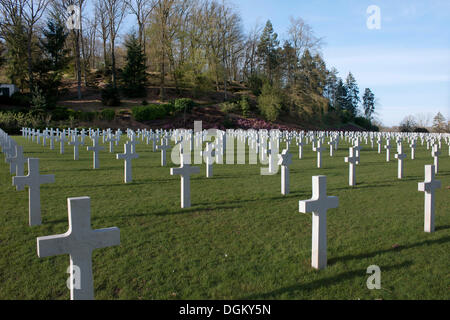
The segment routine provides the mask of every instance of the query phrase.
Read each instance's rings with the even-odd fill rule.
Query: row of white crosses
[[[326,216],[327,210],[338,206],[338,201],[337,197],[331,197],[326,195],[326,176],[315,176],[313,179],[313,195],[312,199],[299,202],[299,211],[304,213],[309,212],[313,212],[312,255],[312,266],[318,269],[322,269],[326,267],[327,261]],[[435,169],[434,166],[426,166],[426,181],[419,184],[419,190],[426,192],[425,201],[425,232],[434,232],[434,190],[440,186],[439,182],[434,180]],[[199,173],[199,168],[190,166],[182,154],[182,160],[180,168],[171,168],[171,175],[177,174],[181,175],[181,204],[184,209],[190,207],[190,175]],[[282,166],[282,193],[285,194],[289,193],[289,166],[292,161],[292,156],[286,148],[279,157],[278,165]],[[357,137],[354,146],[350,148],[350,156],[344,160],[349,163],[351,167],[359,163],[359,140]],[[78,248],[77,246],[71,247],[72,241],[64,245],[58,244],[59,250],[46,254],[44,249],[40,251],[40,256],[55,254],[70,253]],[[61,235],[42,238],[42,247],[45,248],[46,241],[58,243],[58,241],[65,243],[66,239],[70,238],[68,233]],[[402,153],[401,141],[398,141],[398,153],[396,157],[399,161],[399,178],[401,178],[402,169],[402,161],[407,156]],[[117,159],[124,158],[126,163],[132,158],[131,143],[127,143],[124,147],[125,151],[121,158],[118,154]],[[320,165],[319,154],[321,154],[322,136],[317,139],[313,135],[312,142],[317,141],[317,147],[312,146],[318,153],[318,166]],[[349,175],[349,184],[354,186],[354,168]],[[213,149],[208,145],[206,153],[211,155]],[[91,271],[91,265],[88,263],[82,267]],[[71,268],[76,264],[71,253]],[[78,256],[88,256],[89,248],[82,254]],[[80,297],[94,297],[85,294],[80,292]],[[89,226],[86,230],[90,231],[90,220],[89,223],[83,223]],[[125,178],[127,175],[127,166],[125,163]],[[72,221],[70,215],[70,208],[69,211],[69,221]],[[71,199],[75,201],[81,201],[81,199]],[[81,258],[82,261],[88,261],[84,258]],[[92,281],[92,273],[90,273],[90,278]],[[88,292],[94,292],[90,288]],[[104,246],[99,243],[98,247]],[[289,142],[287,142],[287,149],[289,146]],[[435,155],[437,151],[433,148]],[[71,208],[70,202],[68,207]],[[77,296],[70,294],[73,297]]]
[[[120,230],[116,227],[96,230],[92,230],[90,219],[90,197],[80,197],[78,198],[67,198],[69,227],[67,232],[63,234],[40,237],[37,238],[37,255],[42,258],[43,257],[65,254],[69,254],[70,258],[69,272],[70,274],[70,298],[73,300],[89,300],[94,299],[94,291],[92,269],[92,251],[95,249],[118,245],[120,244]],[[29,223],[31,227],[42,224],[40,205],[40,185],[55,182],[54,175],[43,175],[39,174],[39,159],[34,159],[30,158],[28,161],[28,176],[18,176],[13,177],[13,183],[20,191],[27,185],[29,190]],[[4,142],[5,134],[0,128],[0,144],[5,152]],[[22,150],[22,147],[16,147],[16,150]]]

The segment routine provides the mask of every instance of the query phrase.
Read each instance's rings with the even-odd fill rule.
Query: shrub
[[[41,89],[37,88],[35,88],[31,100],[31,105],[33,108],[35,110],[39,112],[45,112],[45,111],[47,108],[47,102],[45,97]]]
[[[261,94],[258,98],[258,103],[261,114],[265,117],[265,119],[271,122],[277,120],[282,107],[282,101],[281,97],[275,88],[274,88],[267,83],[263,86]]]
[[[261,90],[263,86],[264,81],[262,77],[255,75],[253,75],[248,78],[247,83],[248,86],[254,95],[257,96],[261,94]]]
[[[120,99],[119,90],[111,85],[107,85],[101,92],[101,96],[103,105],[108,106],[119,106],[121,103]]]
[[[20,113],[8,112],[0,112],[0,126],[3,130],[9,134],[19,134],[22,127],[42,128],[44,124],[43,125],[42,117],[38,116],[33,116],[31,112],[26,113],[18,112]]]
[[[355,123],[356,124],[365,129],[371,131],[379,131],[379,128],[376,126],[372,125],[371,121],[368,119],[364,117],[356,117],[354,121]]]
[[[57,121],[61,121],[68,120],[71,115],[71,113],[67,108],[63,107],[55,107],[51,112],[52,120]]]
[[[242,113],[242,114],[244,117],[248,117],[250,112],[250,107],[249,103],[248,98],[247,96],[242,96],[240,102],[240,106]]]
[[[100,113],[100,118],[103,120],[111,121],[115,119],[115,110],[111,109],[103,109]]]
[[[161,106],[163,106],[166,111],[166,114],[172,114],[176,113],[175,108],[173,103],[164,103],[166,104],[161,104]]]
[[[220,110],[225,113],[234,113],[238,111],[240,107],[237,103],[230,101],[226,102],[224,102],[220,104]]]
[[[429,130],[425,128],[418,127],[414,129],[413,132],[420,133],[429,133]]]
[[[235,127],[235,125],[233,121],[229,116],[225,116],[224,120],[223,120],[222,124],[225,129],[230,129]]]
[[[180,99],[176,99],[174,103],[174,106],[175,112],[184,112],[188,113],[191,112],[195,104],[192,99],[186,98],[182,98]]]
[[[85,122],[90,122],[94,120],[96,116],[96,112],[80,112],[79,115],[79,119],[77,120],[87,121]]]
[[[165,108],[164,105],[160,105],[152,104],[153,105],[143,106],[137,106],[132,108],[132,114],[136,121],[146,121],[164,118],[165,117],[167,113]]]

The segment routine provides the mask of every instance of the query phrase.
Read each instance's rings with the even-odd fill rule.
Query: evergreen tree
[[[351,72],[347,75],[346,83],[348,103],[347,108],[352,118],[354,118],[357,116],[359,103],[360,101],[359,93],[359,89],[355,79],[352,74]]]
[[[65,46],[68,33],[65,29],[64,24],[60,19],[50,18],[47,22],[46,28],[42,30],[43,37],[40,39],[39,44],[42,54],[34,63],[33,70],[36,85],[39,91],[43,93],[47,101],[47,105],[51,106],[55,104],[59,94],[58,90],[61,84],[63,72],[68,66],[70,60],[69,55],[69,51]]]
[[[146,96],[146,87],[147,78],[145,62],[145,56],[143,52],[142,47],[139,42],[138,38],[134,34],[126,41],[125,45],[127,49],[126,64],[122,74],[122,80],[123,82],[122,89],[125,95],[129,97],[141,97]]]
[[[262,33],[258,47],[258,55],[262,61],[266,75],[272,84],[274,76],[275,70],[278,66],[279,62],[279,42],[277,33],[274,32],[272,24],[269,19]]]
[[[339,78],[336,89],[335,101],[334,103],[335,109],[339,112],[341,112],[348,111],[350,102],[349,103],[348,96],[348,92],[347,87],[343,82],[341,78]]]
[[[12,84],[15,84],[23,90],[25,86],[28,72],[27,65],[27,36],[26,29],[21,19],[18,17],[15,19],[17,23],[11,26],[4,36],[7,50],[6,59],[6,73]]]
[[[369,120],[371,120],[375,109],[375,99],[374,95],[370,89],[368,88],[366,88],[363,97],[363,105],[365,117]]]

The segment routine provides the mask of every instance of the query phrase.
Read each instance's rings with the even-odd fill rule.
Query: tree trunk
[[[79,32],[74,29],[73,30],[73,35],[75,38],[75,47],[76,63],[77,83],[77,88],[78,100],[82,99],[81,88],[81,68],[80,55],[79,36]]]
[[[165,18],[161,17],[161,68],[160,73],[161,71],[160,78],[160,100],[163,101],[165,100],[165,36],[164,19]]]
[[[115,39],[112,35],[111,40],[111,62],[112,80],[114,89],[118,88],[117,87],[116,74],[116,70],[115,51]]]
[[[85,87],[87,87],[87,83],[86,60],[85,48],[83,36],[82,27],[82,19],[80,19],[80,30],[81,48],[82,56],[83,60],[83,64],[82,66],[84,82]]]
[[[34,89],[34,81],[32,69],[32,47],[31,49],[32,43],[32,30],[28,31],[27,47],[28,59],[28,63],[29,83],[29,89],[31,94],[33,93]]]

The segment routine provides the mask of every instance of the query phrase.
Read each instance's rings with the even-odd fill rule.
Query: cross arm
[[[94,230],[92,232],[92,240],[91,244],[93,249],[104,248],[106,247],[120,245],[120,229],[116,227],[112,227],[110,228],[106,228]]]
[[[18,191],[22,191],[27,184],[29,180],[29,177],[27,176],[15,176],[12,178],[12,182],[13,186],[16,186],[16,190]]]
[[[70,248],[69,243],[67,240],[70,234],[67,233],[63,234],[55,235],[39,237],[37,239],[37,253],[40,258],[45,257],[64,254],[70,254]]]

